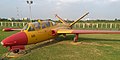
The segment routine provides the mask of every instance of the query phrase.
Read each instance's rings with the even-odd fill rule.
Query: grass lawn
[[[18,58],[14,58],[10,60],[119,60],[120,58],[120,35],[115,35],[117,34],[112,35],[108,34],[110,35],[96,35],[98,34],[94,35],[90,35],[90,34],[88,35],[79,35],[79,42],[75,44],[72,41],[72,40],[74,36],[72,35],[66,36],[69,38],[63,39],[62,37],[58,37],[63,41],[56,41],[49,43],[41,43],[33,45],[30,45],[26,47],[28,49],[29,53],[25,55]]]
[[[5,32],[2,31],[2,28],[4,27],[0,27],[0,42],[5,38],[8,36],[10,36],[10,35],[15,33],[19,31],[17,31]],[[7,52],[8,49],[4,48],[0,43],[0,56],[1,56],[6,52]]]
[[[85,35],[79,35],[79,42],[77,43],[73,43],[72,41],[74,37],[74,35],[67,35],[67,38],[64,39],[61,35],[57,41],[49,42],[49,43],[47,42],[30,45],[26,46],[26,51],[27,49],[28,53],[22,56],[17,58],[12,58],[8,60],[119,60],[120,58],[120,35],[116,34],[111,34],[113,35],[109,34],[108,35],[106,34],[96,34],[94,35],[89,34]],[[17,32],[18,31],[8,32],[4,32],[0,31],[0,41],[7,37],[8,36],[12,34]],[[0,45],[0,56],[1,56],[5,53],[7,52],[7,48],[4,48],[4,47]]]

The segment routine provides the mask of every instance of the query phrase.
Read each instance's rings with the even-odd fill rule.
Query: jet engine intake
[[[57,31],[56,30],[52,30],[52,35],[55,36],[57,35]]]

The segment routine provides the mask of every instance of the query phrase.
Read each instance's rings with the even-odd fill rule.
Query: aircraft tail
[[[89,14],[89,12],[86,13],[78,19],[69,25],[69,27],[71,27],[77,22]]]
[[[66,22],[56,14],[55,17],[57,17],[61,23],[62,22],[65,26],[66,24]]]

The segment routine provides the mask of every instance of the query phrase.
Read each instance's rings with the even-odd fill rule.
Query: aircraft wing
[[[66,36],[66,34],[75,34],[74,41],[75,42],[79,41],[78,40],[78,35],[81,34],[120,34],[120,31],[116,31],[108,30],[77,30],[63,29],[60,29],[56,30],[52,30],[52,34],[53,36],[59,34],[64,34],[62,35]]]
[[[120,34],[120,31],[116,31],[108,30],[72,30],[64,29],[60,29],[59,31],[58,29],[56,33],[59,34]]]
[[[5,28],[1,31],[14,31],[18,30],[19,31],[23,29],[13,28]]]

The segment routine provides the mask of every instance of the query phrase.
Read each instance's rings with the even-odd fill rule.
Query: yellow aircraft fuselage
[[[30,31],[26,30],[22,31],[25,32],[28,38],[28,43],[26,44],[33,44],[43,41],[56,37],[57,36],[53,36],[52,33],[51,29],[55,28],[56,27],[58,26],[52,26],[51,24],[51,27],[49,27],[42,29],[36,29],[36,31]]]

